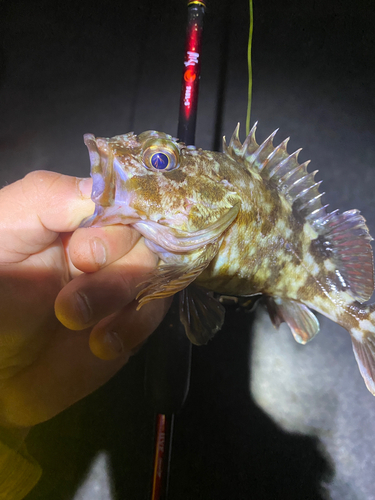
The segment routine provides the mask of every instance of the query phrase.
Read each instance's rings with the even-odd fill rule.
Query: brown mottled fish
[[[224,309],[212,292],[236,296],[262,295],[274,326],[286,321],[298,343],[304,344],[315,336],[319,329],[319,323],[310,309],[316,310],[344,327],[351,335],[355,356],[368,389],[375,395],[375,305],[360,305],[371,297],[374,287],[373,259],[370,236],[364,219],[357,210],[327,212],[327,205],[322,206],[318,183],[314,181],[315,172],[307,173],[308,162],[298,164],[298,152],[287,154],[287,139],[277,146],[272,146],[275,132],[259,146],[255,140],[255,125],[244,142],[239,142],[239,125],[222,153],[207,151],[184,145],[169,135],[151,130],[137,135],[130,133],[109,138],[96,138],[90,134],[85,135],[85,142],[89,150],[93,183],[92,198],[96,205],[95,214],[82,225],[130,224],[142,234],[148,247],[160,257],[160,264],[138,296],[140,306],[152,300],[181,292],[180,317],[189,338],[194,344],[204,344],[221,328],[224,318]]]

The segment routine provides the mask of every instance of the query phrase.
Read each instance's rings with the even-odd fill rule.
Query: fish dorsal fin
[[[327,214],[326,209],[327,205],[323,207],[321,203],[321,197],[324,193],[319,192],[320,182],[315,182],[314,178],[317,171],[308,173],[307,168],[309,160],[301,164],[297,161],[301,148],[290,155],[287,151],[288,138],[274,148],[273,140],[278,130],[274,131],[260,146],[256,141],[255,135],[257,124],[256,122],[242,145],[239,139],[239,123],[236,128],[227,147],[224,141],[224,153],[236,160],[240,157],[250,171],[254,171],[273,184],[291,205],[295,211],[304,219],[314,220]]]
[[[368,231],[365,220],[358,210],[353,210],[347,211],[341,214],[337,210],[321,218],[316,220],[311,224],[320,236],[315,242],[327,256],[331,257],[337,267],[336,274],[343,288],[348,290],[355,299],[361,302],[369,301],[374,289],[373,255],[371,244],[372,239]]]
[[[273,147],[273,140],[277,130],[270,135],[262,144],[258,145],[255,138],[256,122],[242,145],[239,139],[239,124],[236,128],[228,145],[224,150],[226,154],[236,160],[240,159],[250,171],[256,172],[276,187],[279,192],[290,204],[295,215],[302,221],[308,221],[320,236],[316,242],[318,251],[323,255],[332,258],[336,268],[336,274],[341,287],[349,291],[356,300],[363,302],[370,298],[374,289],[373,262],[372,248],[370,243],[371,239],[364,219],[356,209],[340,214],[336,211],[327,213],[327,205],[322,206],[321,199],[324,193],[319,192],[320,182],[315,182],[314,178],[317,171],[307,173],[308,160],[300,165],[298,161],[299,149],[290,155],[287,151],[288,138],[277,146]]]

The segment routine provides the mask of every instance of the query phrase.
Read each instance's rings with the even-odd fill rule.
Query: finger
[[[67,232],[75,230],[83,219],[93,213],[94,205],[90,198],[92,181],[88,179],[81,179],[47,171],[36,171],[29,174],[23,179],[0,190],[1,235],[0,242],[0,262],[19,262],[32,254],[40,251],[52,243],[60,232]]]
[[[2,381],[1,392],[0,419],[1,425],[16,426],[32,426],[49,419],[74,403],[91,393],[110,379],[127,361],[130,355],[125,353],[112,361],[103,361],[94,356],[88,347],[89,331],[69,332],[62,328],[47,345],[37,362],[31,364],[7,381]]]
[[[127,362],[135,347],[142,343],[157,326],[168,308],[169,299],[150,302],[139,311],[135,311],[136,304],[132,303],[126,308],[114,319],[113,326],[121,336],[123,344],[122,352],[111,358],[107,347],[103,346],[99,338],[95,339],[95,333],[90,339],[90,350],[88,344],[89,331],[71,332],[61,329],[46,346],[42,356],[39,356],[38,361],[28,366],[6,382],[2,382],[1,392],[0,421],[9,426],[32,426],[49,419],[71,405],[89,394],[105,383]],[[127,333],[121,329],[127,320]],[[6,412],[2,411],[2,407],[6,408]]]
[[[75,231],[72,236],[69,243],[69,253],[72,264],[77,268],[85,273],[89,273],[97,271],[101,268],[114,262],[122,257],[129,252],[140,238],[140,234],[130,226],[116,225],[111,226],[90,228],[80,228]]]
[[[74,232],[72,233],[61,233],[60,235],[60,239],[64,249],[64,254],[65,262],[67,266],[68,270],[68,277],[67,282],[77,277],[82,274],[82,271],[75,267],[72,262],[71,260],[69,251],[70,241]]]
[[[71,281],[60,291],[55,303],[55,314],[62,324],[71,330],[80,330],[95,324],[99,321],[122,308],[133,300],[139,291],[138,285],[145,279],[145,275],[155,268],[158,258],[149,250],[141,239],[129,253],[120,259],[95,273],[89,274],[83,274]]]
[[[150,302],[137,311],[138,302],[134,301],[129,304],[119,312],[106,318],[94,327],[90,335],[90,348],[94,355],[101,359],[106,360],[116,359],[126,353],[130,353],[138,346],[145,341],[148,337],[157,327],[164,317],[172,301],[172,297],[167,299],[155,300]]]

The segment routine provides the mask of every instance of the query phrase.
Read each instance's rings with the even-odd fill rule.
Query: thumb
[[[94,205],[90,198],[91,188],[92,183],[91,179],[82,179],[68,176],[48,171],[34,171],[21,180],[7,186],[0,190],[0,263],[20,262],[30,255],[42,250],[51,244],[57,237],[60,232],[70,232],[75,230],[83,219],[93,213]]]

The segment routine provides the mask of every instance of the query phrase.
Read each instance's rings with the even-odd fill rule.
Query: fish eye
[[[144,149],[142,157],[143,162],[146,167],[151,170],[164,171],[169,171],[174,169],[178,167],[179,158],[178,149],[172,144],[170,145],[158,144],[159,140],[154,144],[150,145]]]
[[[168,155],[162,152],[156,152],[155,154],[154,152],[150,158],[150,164],[155,168],[159,170],[163,170],[167,169],[170,163],[170,159]]]

